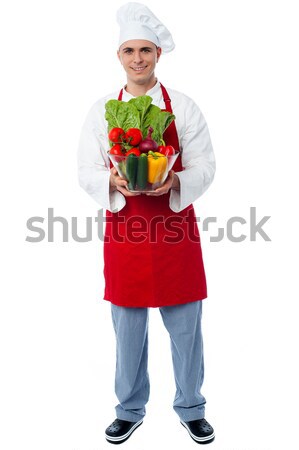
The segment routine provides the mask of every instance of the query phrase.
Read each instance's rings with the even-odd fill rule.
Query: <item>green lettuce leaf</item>
[[[166,129],[173,120],[174,120],[175,116],[167,111],[161,111],[156,105],[151,105],[151,109],[147,115],[144,125],[145,128],[143,132],[147,135],[149,126],[153,128],[152,139],[156,141],[160,145],[162,142],[163,134]]]
[[[161,112],[160,108],[155,105],[151,104],[150,107],[147,112],[141,125],[141,128],[144,139],[147,136],[149,127],[151,127],[156,131],[153,125],[157,119]],[[152,135],[152,139],[156,140],[155,139],[154,136],[154,132]]]
[[[150,96],[144,95],[145,96],[141,96],[130,99],[128,103],[133,105],[134,106],[135,106],[139,113],[139,117],[142,130],[143,126],[146,116],[148,112],[151,107],[152,99]]]
[[[108,122],[108,132],[113,128],[118,127],[127,130],[130,128],[140,128],[140,122],[139,113],[135,106],[127,102],[112,99],[107,102],[105,106],[106,108],[105,118]]]

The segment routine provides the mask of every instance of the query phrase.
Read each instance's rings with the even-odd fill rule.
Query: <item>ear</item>
[[[157,47],[157,62],[158,62],[160,57],[162,53],[162,48],[161,47]]]
[[[121,64],[122,64],[121,56],[120,51],[121,50],[117,50],[117,56]]]

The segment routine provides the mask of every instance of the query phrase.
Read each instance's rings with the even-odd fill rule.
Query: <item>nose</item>
[[[141,63],[143,59],[142,58],[142,53],[139,51],[135,51],[134,54],[134,62],[135,64],[139,64]]]

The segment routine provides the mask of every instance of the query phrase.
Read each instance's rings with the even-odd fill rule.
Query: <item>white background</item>
[[[1,255],[2,261],[0,330],[1,336],[1,448],[8,450],[98,450],[112,448],[104,439],[104,430],[114,418],[114,343],[109,304],[103,301],[102,246],[95,233],[90,243],[62,242],[61,224],[55,224],[54,242],[28,243],[26,221],[33,216],[45,217],[43,227],[46,231],[48,208],[54,208],[54,214],[65,218],[78,217],[80,231],[84,234],[86,217],[96,217],[98,206],[77,184],[76,154],[80,130],[89,108],[100,97],[121,87],[126,80],[116,56],[117,26],[114,14],[123,1],[75,0],[12,0],[1,3],[0,19],[1,47]],[[148,4],[172,32],[177,45],[174,52],[161,58],[156,73],[164,84],[192,96],[203,112],[208,123],[217,159],[217,174],[209,191],[194,204],[200,217],[217,216],[218,225],[224,227],[230,216],[242,216],[248,221],[250,205],[256,207],[258,220],[265,215],[272,216],[264,228],[273,241],[267,243],[258,235],[256,242],[233,243],[226,238],[218,243],[210,242],[210,236],[217,232],[217,226],[213,226],[210,233],[201,232],[210,298],[205,301],[203,318],[206,372],[203,394],[207,397],[206,416],[215,429],[217,438],[209,448],[216,450],[297,450],[298,384],[297,356],[298,250],[298,203],[296,191],[298,140],[298,20],[295,1],[185,0],[181,3],[148,0]],[[174,387],[168,337],[162,325],[158,310],[151,310],[149,366],[152,392],[144,424],[122,448],[148,450],[154,448],[190,449],[196,447],[172,410]],[[248,226],[235,227],[235,234],[248,233]]]

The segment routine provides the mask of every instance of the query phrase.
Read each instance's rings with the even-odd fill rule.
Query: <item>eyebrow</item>
[[[145,47],[140,48],[140,50],[153,50],[153,48],[145,46]],[[134,50],[134,48],[129,47],[125,47],[122,51],[130,50]]]

